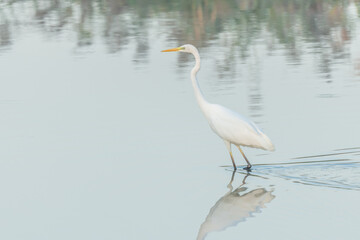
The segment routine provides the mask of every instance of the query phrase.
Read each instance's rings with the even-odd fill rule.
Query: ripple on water
[[[359,151],[340,151],[336,149],[337,153],[300,157],[295,159],[306,159],[306,161],[300,162],[290,162],[282,164],[256,165],[253,171],[254,174],[275,176],[298,183],[306,184],[315,186],[336,188],[354,190],[360,190],[360,166]],[[346,155],[346,158],[327,160],[327,158],[336,155],[342,157],[341,155]]]

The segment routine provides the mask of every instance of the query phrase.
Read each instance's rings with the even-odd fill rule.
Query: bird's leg
[[[242,155],[246,161],[247,163],[247,167],[245,168],[244,169],[248,171],[250,170],[252,166],[248,160],[244,153],[240,147],[241,146],[237,146]]]
[[[234,171],[238,168],[236,167],[234,159],[231,151],[229,151],[232,161],[234,169]]]

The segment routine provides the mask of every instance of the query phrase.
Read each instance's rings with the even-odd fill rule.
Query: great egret
[[[164,50],[161,52],[172,52],[176,51],[190,53],[194,55],[196,63],[191,72],[191,79],[197,101],[211,128],[218,136],[222,138],[230,154],[234,169],[237,170],[231,148],[231,144],[236,145],[247,163],[247,167],[243,169],[250,170],[251,166],[252,166],[246,157],[240,146],[244,146],[262,149],[264,150],[273,151],[274,147],[271,141],[252,121],[237,113],[220,105],[207,102],[204,97],[197,82],[196,75],[200,68],[200,56],[197,48],[190,44],[185,44],[185,45],[175,48]]]

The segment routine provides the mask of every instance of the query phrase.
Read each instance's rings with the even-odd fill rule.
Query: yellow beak
[[[178,47],[176,48],[169,49],[165,50],[160,51],[162,52],[168,52],[179,51],[185,49],[182,47]]]

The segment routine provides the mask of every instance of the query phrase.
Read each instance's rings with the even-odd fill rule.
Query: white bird
[[[204,97],[197,82],[196,75],[200,68],[200,56],[197,48],[190,44],[185,44],[185,45],[175,48],[164,50],[161,52],[171,52],[175,51],[191,53],[195,56],[196,63],[191,72],[191,79],[197,101],[211,128],[218,136],[222,138],[230,154],[234,169],[236,170],[236,166],[231,149],[232,144],[238,147],[239,150],[247,163],[246,171],[251,169],[251,165],[240,146],[244,146],[262,149],[264,150],[273,151],[274,147],[271,141],[252,121],[241,115],[220,105],[209,103]]]

